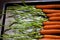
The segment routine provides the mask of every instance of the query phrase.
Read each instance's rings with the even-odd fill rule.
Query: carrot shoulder
[[[57,29],[54,29],[50,30],[41,30],[40,33],[46,35],[55,34],[57,34],[55,35],[60,34],[60,30],[59,29],[55,30]]]
[[[60,25],[60,22],[54,21],[46,21],[48,22],[43,22],[44,25]]]
[[[60,25],[46,25],[42,28],[47,29],[60,29]]]
[[[60,17],[50,17],[49,20],[54,21],[60,21]]]
[[[48,13],[60,13],[60,10],[48,9],[43,9],[43,12]]]
[[[54,5],[50,4],[52,5],[37,5],[34,7],[39,8],[45,9],[52,8],[60,8],[60,4]]]
[[[56,39],[60,39],[60,36],[52,35],[45,35],[42,37],[47,38]]]

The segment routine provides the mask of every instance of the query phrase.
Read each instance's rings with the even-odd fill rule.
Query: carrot
[[[60,39],[54,39],[43,38],[41,39],[38,40],[60,40]]]
[[[49,17],[59,17],[60,15],[60,13],[53,13],[49,14],[45,14]]]
[[[47,38],[56,39],[60,39],[60,36],[52,35],[45,35],[42,37]]]
[[[43,12],[48,13],[60,13],[60,10],[48,9],[43,9]]]
[[[60,17],[50,17],[49,20],[54,21],[60,21]]]
[[[38,39],[41,40],[48,40],[48,38],[41,38],[43,39]]]
[[[60,25],[60,22],[54,21],[46,21],[48,22],[43,22],[44,25]]]
[[[43,39],[38,39],[41,40],[52,40],[47,38],[41,38]]]
[[[45,9],[52,8],[60,8],[60,4],[54,5],[50,4],[52,5],[37,5],[34,7],[39,8]]]
[[[45,35],[56,34],[60,34],[60,30],[59,29],[55,30],[57,29],[54,29],[50,30],[41,30],[40,33]]]
[[[60,25],[46,25],[42,28],[47,29],[60,29]]]

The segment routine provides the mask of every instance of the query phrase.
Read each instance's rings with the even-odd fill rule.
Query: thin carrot
[[[36,5],[36,8],[48,9],[49,8],[60,8],[60,4],[54,5],[55,4],[51,5],[53,4],[49,5]]]
[[[45,14],[49,17],[59,17],[60,15],[60,13],[53,13],[49,14]]]
[[[48,9],[43,9],[43,12],[48,13],[60,13],[60,10]]]
[[[60,29],[60,25],[46,25],[42,28],[47,29]]]
[[[43,39],[38,39],[41,40],[52,40],[47,38],[41,38]]]
[[[38,40],[60,40],[60,39],[54,39],[43,38],[41,39]]]
[[[43,22],[44,25],[60,25],[60,22],[54,21],[46,21],[48,22]]]
[[[57,29],[53,29],[51,30],[41,30],[40,33],[43,34],[47,35],[54,34],[60,34],[60,30],[59,29],[55,30]]]
[[[48,40],[48,38],[41,38],[43,39],[38,39],[41,40]],[[49,38],[49,40],[50,40],[50,39]]]
[[[60,39],[60,36],[52,35],[45,35],[42,37],[47,38],[56,39]]]
[[[60,5],[60,4],[47,4],[50,5]]]
[[[50,17],[49,20],[54,21],[60,21],[60,17]]]

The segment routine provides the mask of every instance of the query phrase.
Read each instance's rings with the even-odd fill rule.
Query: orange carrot
[[[60,13],[53,13],[49,14],[45,14],[49,17],[59,17],[60,15]]]
[[[48,38],[41,38],[43,39],[38,39],[41,40],[48,40]]]
[[[46,21],[48,22],[43,22],[44,25],[60,25],[60,22],[54,21]]]
[[[60,8],[60,4],[54,5],[55,4],[51,5],[53,4],[49,5],[36,5],[36,8],[48,9],[49,8]]]
[[[60,39],[54,39],[43,38],[41,39],[38,40],[60,40]]]
[[[60,13],[60,10],[48,9],[43,9],[43,12],[48,13]]]
[[[42,37],[47,38],[56,39],[60,39],[60,36],[52,35],[45,35]]]
[[[59,29],[55,30],[57,29],[53,29],[51,30],[41,30],[40,33],[43,34],[47,35],[54,34],[60,34],[60,30]]]
[[[60,25],[46,25],[42,28],[47,29],[60,29]]]
[[[41,40],[52,40],[47,38],[41,38],[43,39],[38,39]]]
[[[60,21],[60,17],[50,17],[49,20],[54,21]]]

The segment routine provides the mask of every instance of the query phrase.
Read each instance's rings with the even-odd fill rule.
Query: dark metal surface
[[[3,40],[3,37],[2,35],[4,34],[4,28],[5,24],[6,14],[6,9],[4,4],[3,6],[3,8],[2,15],[3,13],[2,17],[3,15],[2,20],[2,24],[1,31],[1,35],[2,39],[1,37],[0,40]]]

